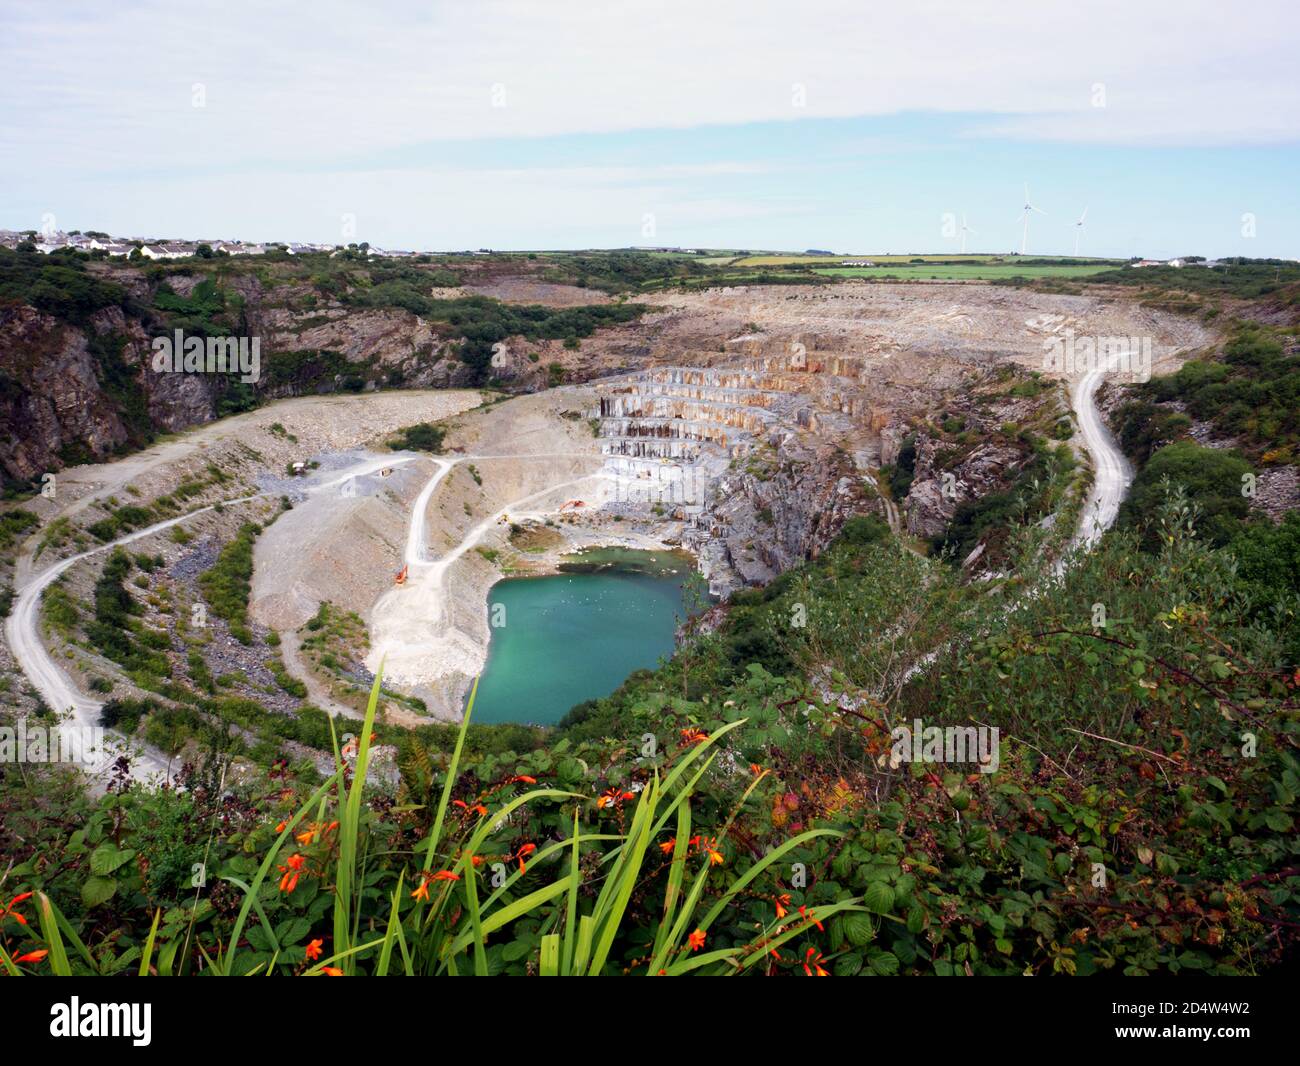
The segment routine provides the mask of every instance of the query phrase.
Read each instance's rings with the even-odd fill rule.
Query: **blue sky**
[[[1024,183],[1043,214],[1032,217],[1029,252],[1072,252],[1075,220],[1088,208],[1083,254],[1300,256],[1300,79],[1295,62],[1300,26],[1287,3],[1249,0],[1231,6],[1197,0],[1077,4],[932,0],[900,5],[834,0],[804,3],[555,2],[405,3],[280,5],[140,2],[44,5],[0,0],[0,153],[0,227],[104,229],[117,234],[337,241],[426,249],[664,245],[892,252],[957,250],[952,220],[968,219],[968,250],[1002,252],[1018,248]]]

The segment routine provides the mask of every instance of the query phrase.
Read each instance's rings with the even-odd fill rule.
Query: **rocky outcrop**
[[[82,326],[67,323],[27,306],[0,309],[0,418],[7,431],[0,448],[0,465],[6,478],[24,483],[72,462],[99,461],[123,447],[142,444],[156,431],[177,431],[216,419],[233,384],[222,375],[154,372],[151,341],[167,329],[142,312],[130,313],[121,306],[102,308]],[[261,379],[252,386],[261,399],[273,399],[365,383],[431,388],[470,385],[474,371],[456,357],[456,346],[438,335],[434,327],[410,312],[395,309],[310,306],[308,288],[274,289],[275,305],[255,275],[238,274],[226,286],[240,299],[241,326],[260,341]],[[139,271],[116,267],[110,278],[129,292],[139,306],[149,304],[152,293]],[[277,357],[327,352],[324,374],[308,358],[308,373],[271,373]],[[176,296],[189,297],[206,275],[174,274],[166,282]],[[359,377],[349,378],[338,370],[355,365]]]
[[[647,507],[675,514],[686,523],[681,543],[695,552],[713,593],[721,596],[742,585],[765,583],[786,569],[821,552],[850,515],[878,506],[875,490],[855,467],[852,455],[872,447],[847,449],[835,441],[838,436],[873,437],[888,422],[869,404],[845,404],[857,381],[843,382],[841,372],[860,373],[857,363],[824,356],[809,361],[806,348],[771,338],[744,338],[727,346],[732,357],[721,366],[664,365],[600,384],[597,416],[607,472],[618,480],[618,506]]]
[[[32,308],[21,306],[0,309],[0,418],[7,430],[0,442],[0,460],[8,477],[21,481],[31,481],[73,459],[104,456],[127,441],[130,434],[122,413],[101,387],[98,361],[84,333]]]
[[[724,579],[731,570],[742,584],[763,585],[784,571],[809,558],[815,558],[836,535],[849,517],[875,508],[876,498],[842,453],[823,447],[810,456],[786,457],[778,448],[778,456],[784,459],[778,474],[766,478],[750,472],[724,476],[718,484],[717,503],[703,519],[709,536],[699,539],[703,545],[715,537],[725,552],[718,576]]]
[[[1256,510],[1266,515],[1275,523],[1280,522],[1287,512],[1300,509],[1300,466],[1286,466],[1269,469],[1260,473],[1257,480],[1255,496],[1251,503],[1252,510]]]
[[[1023,451],[1009,445],[988,442],[980,444],[956,460],[939,455],[939,442],[925,432],[917,433],[915,444],[916,457],[912,484],[904,502],[908,532],[927,539],[943,533],[961,504],[1001,489],[1024,461]]]

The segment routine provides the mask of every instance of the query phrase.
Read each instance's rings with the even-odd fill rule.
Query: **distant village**
[[[39,252],[46,254],[66,249],[115,257],[163,260],[210,256],[264,255],[270,252],[284,252],[291,255],[310,254],[340,255],[348,251],[359,251],[370,257],[402,259],[430,255],[491,255],[494,250],[485,248],[446,252],[423,252],[382,249],[366,243],[344,245],[340,244],[288,242],[249,242],[237,240],[175,240],[133,237],[114,237],[99,231],[17,231],[0,229],[0,247],[14,248],[25,242],[31,242]],[[1188,265],[1212,267],[1220,263],[1197,255],[1168,259],[1131,258],[1128,267],[1168,266],[1178,268]],[[633,246],[632,251],[700,255],[707,254],[703,249],[660,246]],[[835,265],[842,267],[874,267],[883,265],[869,259],[846,258]],[[820,249],[808,249],[803,254],[810,257],[836,257],[836,253]],[[1010,261],[1020,257],[1013,251],[1006,256]],[[736,257],[752,254],[747,251],[738,251]]]
[[[0,230],[0,247],[15,248],[25,242],[31,242],[39,252],[46,254],[67,249],[89,253],[101,253],[105,256],[154,260],[182,259],[197,256],[212,256],[263,255],[269,252],[283,251],[289,254],[340,254],[349,248],[360,249],[370,256],[386,258],[412,258],[425,253],[403,250],[385,250],[366,244],[352,245],[288,242],[250,242],[235,240],[176,240],[130,237],[114,237],[98,231],[22,231]]]

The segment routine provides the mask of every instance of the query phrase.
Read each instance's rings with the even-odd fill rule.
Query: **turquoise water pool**
[[[522,722],[553,725],[575,704],[611,693],[634,670],[653,667],[673,651],[675,627],[685,615],[682,586],[693,565],[688,557],[671,552],[650,552],[625,549],[598,549],[569,557],[560,574],[544,577],[509,579],[498,582],[489,592],[488,617],[505,623],[492,629],[487,662],[478,690],[473,721],[481,723]]]

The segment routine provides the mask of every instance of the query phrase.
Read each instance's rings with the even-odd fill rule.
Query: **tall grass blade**
[[[54,974],[58,976],[71,976],[72,971],[57,921],[55,917],[56,907],[44,892],[36,892],[35,896],[42,935],[49,953],[48,957]]]
[[[382,661],[372,686],[358,742],[358,751],[347,801],[340,818],[339,841],[339,854],[336,865],[334,923],[334,941],[336,947],[349,947],[353,941],[354,919],[352,906],[354,881],[357,877],[357,853],[361,814],[361,803],[367,775],[371,741],[383,674]],[[350,977],[355,971],[355,960],[350,954],[343,969]],[[340,771],[339,780],[343,779]]]
[[[161,916],[161,908],[157,908],[155,912],[151,927],[145,941],[138,970],[138,976],[144,977],[149,975],[151,961],[155,945],[157,933]]]
[[[478,678],[476,677],[473,683],[451,759],[448,766],[432,832],[430,838],[423,869],[428,872],[432,870],[436,849],[441,840],[442,829],[452,790],[457,777],[460,760],[476,697]]]

